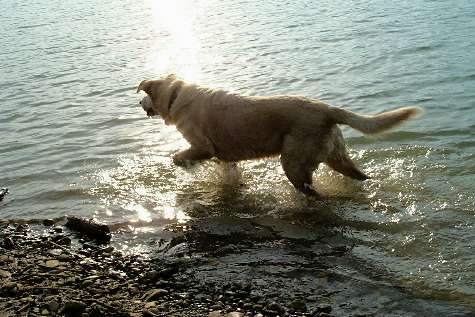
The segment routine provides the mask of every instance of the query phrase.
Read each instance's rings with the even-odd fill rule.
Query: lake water
[[[466,0],[434,1],[420,0],[388,2],[380,0],[334,1],[216,1],[79,1],[38,0],[34,1],[1,1],[0,20],[0,187],[9,187],[10,193],[0,205],[0,217],[4,219],[38,219],[76,215],[95,218],[108,223],[154,220],[163,223],[185,222],[197,216],[230,215],[246,218],[269,216],[273,218],[298,219],[309,228],[329,227],[342,238],[355,244],[351,256],[381,279],[403,286],[416,297],[450,301],[473,312],[475,306],[475,2]],[[342,126],[353,158],[373,179],[361,183],[344,178],[322,167],[315,176],[319,190],[330,197],[324,203],[311,203],[295,192],[286,179],[277,159],[241,163],[245,187],[229,184],[228,175],[213,163],[206,163],[187,171],[173,166],[170,156],[187,145],[173,127],[166,127],[160,119],[148,119],[137,103],[143,97],[134,92],[140,80],[156,77],[173,71],[190,81],[251,95],[300,94],[366,114],[374,113],[399,106],[416,105],[426,108],[425,115],[385,135],[368,137]]]

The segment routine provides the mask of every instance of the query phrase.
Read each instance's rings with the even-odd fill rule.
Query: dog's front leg
[[[202,160],[209,159],[213,156],[206,151],[194,147],[190,147],[189,149],[182,151],[178,153],[173,156],[173,160],[174,164],[183,167],[189,167],[194,164]]]

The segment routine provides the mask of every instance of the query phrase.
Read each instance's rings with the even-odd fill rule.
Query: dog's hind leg
[[[304,153],[306,152],[301,150],[306,148],[307,144],[302,144],[298,142],[292,137],[288,136],[284,142],[280,159],[284,172],[294,187],[301,192],[307,195],[321,198],[320,194],[312,187],[312,175],[314,170],[318,167],[319,163],[315,158],[314,153]]]
[[[329,154],[325,161],[328,166],[338,172],[346,176],[359,180],[365,180],[371,178],[359,170],[349,156],[346,149],[343,137],[340,130],[338,129],[335,134],[333,142],[334,146],[333,150]]]
[[[336,171],[346,176],[359,180],[365,180],[370,178],[370,177],[358,169],[348,155],[345,155],[338,158],[333,157],[324,162],[330,167]]]

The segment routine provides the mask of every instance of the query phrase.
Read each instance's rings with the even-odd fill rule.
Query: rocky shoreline
[[[72,240],[77,238],[64,233],[62,226],[52,226],[40,233],[26,224],[6,225],[2,228],[2,245],[0,249],[0,275],[1,279],[0,292],[0,316],[156,316],[289,316],[330,316],[331,307],[326,305],[317,307],[310,313],[302,299],[294,299],[286,306],[278,302],[278,297],[267,298],[254,291],[255,285],[249,282],[236,281],[219,285],[214,283],[203,284],[195,279],[192,272],[186,272],[191,268],[201,264],[204,259],[180,256],[156,259],[147,258],[136,255],[125,255],[110,246],[79,239],[77,246],[71,245]],[[53,222],[45,221],[45,226],[53,225]]]
[[[113,231],[111,243],[100,243],[81,236],[67,227],[64,219],[25,223],[0,223],[0,316],[79,316],[83,317],[118,316],[203,316],[213,317],[310,316],[314,317],[347,316],[473,316],[470,311],[446,301],[416,298],[402,286],[376,279],[371,274],[374,268],[367,269],[369,275],[365,275],[363,265],[351,256],[352,247],[337,234],[324,227],[306,229],[304,223],[299,224],[271,217],[264,217],[249,219],[218,216],[191,220],[185,224],[166,225],[162,234],[153,234],[149,242],[153,250],[145,253],[123,253],[114,247],[114,241],[127,234]]]

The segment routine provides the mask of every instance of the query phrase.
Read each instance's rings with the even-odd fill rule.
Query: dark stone
[[[56,222],[52,219],[44,219],[42,223],[43,223],[44,226],[53,226],[55,223]]]
[[[0,295],[1,293],[8,294],[12,294],[12,295],[16,293],[18,288],[18,287],[17,283],[13,282],[5,282],[0,288]]]
[[[149,271],[145,273],[143,277],[147,280],[154,281],[158,280],[159,274],[156,270],[151,270],[153,271]]]
[[[312,316],[319,316],[323,313],[324,314],[330,314],[332,310],[332,307],[329,305],[321,305],[317,307],[316,307],[312,313]]]
[[[86,304],[82,302],[78,301],[69,301],[65,303],[64,310],[64,315],[67,317],[77,317],[82,315],[86,308]]]
[[[14,241],[9,237],[5,237],[3,243],[3,247],[8,250],[12,250],[16,248],[16,245]]]
[[[68,237],[61,234],[59,234],[57,235],[52,237],[52,241],[60,245],[70,245],[71,243],[71,239]]]
[[[177,268],[168,268],[161,270],[159,273],[160,277],[167,278],[168,278],[175,274],[178,270]]]
[[[267,308],[272,311],[276,311],[276,312],[280,313],[284,312],[284,308],[279,304],[277,302],[273,302],[269,304]]]
[[[85,249],[96,249],[96,246],[88,242],[84,242],[86,243],[83,243],[82,248]]]
[[[295,300],[291,302],[289,306],[295,310],[298,311],[305,312],[307,311],[307,307],[305,302],[301,299],[295,299]]]
[[[100,250],[103,254],[104,253],[108,254],[113,252],[114,251],[114,247],[110,246],[106,247]]]
[[[105,311],[104,307],[103,307],[99,305],[94,305],[89,312],[89,317],[105,317]]]
[[[16,226],[15,231],[15,232],[20,233],[24,233],[30,229],[29,225],[27,224],[20,224]]]
[[[49,310],[54,311],[52,312],[56,312],[59,309],[60,305],[56,300],[53,300],[49,302],[48,305]]]

